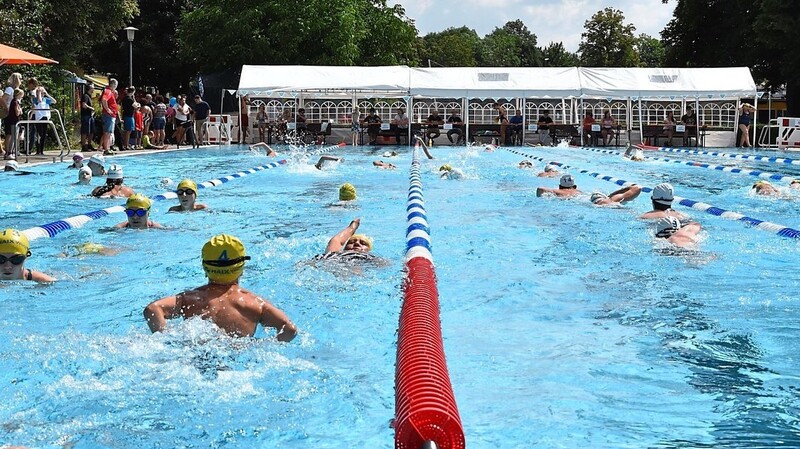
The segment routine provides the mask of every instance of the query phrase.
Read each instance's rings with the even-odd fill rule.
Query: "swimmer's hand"
[[[357,219],[353,219],[349,225],[349,227],[353,229],[354,231],[357,230],[360,225],[360,218],[355,218]]]

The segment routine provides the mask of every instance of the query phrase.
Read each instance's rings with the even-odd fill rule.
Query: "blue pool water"
[[[319,172],[301,159],[199,193],[212,212],[165,214],[172,202],[155,202],[151,218],[171,228],[165,231],[108,231],[125,217],[118,214],[34,243],[28,266],[59,277],[57,284],[3,283],[0,293],[0,444],[77,448],[312,448],[393,447],[395,338],[400,307],[409,152],[392,159],[398,171],[377,170],[370,165],[387,147],[334,149],[346,162]],[[535,187],[558,184],[516,167],[521,157],[502,151],[487,153],[469,148],[434,147],[436,160],[422,163],[426,206],[431,227],[447,360],[469,448],[800,447],[800,372],[797,355],[800,339],[797,298],[798,242],[699,212],[682,208],[705,226],[699,253],[666,255],[637,216],[650,208],[646,194],[622,210],[591,207],[586,199],[593,190],[612,191],[617,186],[585,175],[574,175],[587,197],[566,201],[535,197]],[[202,321],[172,322],[169,332],[150,336],[141,311],[150,301],[205,282],[198,257],[201,245],[220,231],[238,235],[252,256],[241,284],[271,300],[294,320],[301,333],[291,344],[277,344],[261,329],[254,339],[230,340]],[[574,149],[525,149],[530,154],[652,186],[665,180],[674,184],[678,195],[798,229],[798,195],[778,199],[753,197],[749,189],[756,178],[661,162],[632,163],[613,156]],[[36,174],[18,177],[0,173],[0,227],[26,228],[119,203],[85,197],[89,188],[71,185],[77,173],[58,164],[32,168]],[[237,146],[120,158],[128,185],[151,196],[167,190],[185,176],[201,182],[272,161]],[[336,271],[306,264],[353,217],[362,217],[361,231],[375,238],[375,252],[392,263],[358,273]],[[671,153],[670,157],[799,174],[800,167]],[[93,241],[121,250],[117,256],[75,256],[72,245]],[[337,207],[337,187],[347,181],[358,188],[357,207]],[[445,162],[464,170],[467,180],[441,181],[434,171]]]

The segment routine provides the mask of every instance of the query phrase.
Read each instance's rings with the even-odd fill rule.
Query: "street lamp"
[[[127,33],[127,38],[130,44],[129,59],[129,86],[133,86],[133,67],[132,69],[133,61],[133,51],[132,47],[135,33],[138,29],[134,27],[127,27],[124,29]]]

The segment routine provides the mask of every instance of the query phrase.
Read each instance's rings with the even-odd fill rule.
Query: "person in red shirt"
[[[133,137],[134,142],[133,147],[141,147],[141,143],[142,135],[144,127],[143,120],[143,115],[140,104],[137,102],[133,104],[134,108],[135,135]]]
[[[103,131],[100,144],[102,150],[110,150],[111,144],[111,139],[113,135],[117,117],[119,115],[116,96],[116,89],[119,82],[115,79],[111,78],[108,85],[104,90],[101,99]]]
[[[583,120],[583,135],[584,145],[590,146],[593,140],[592,125],[596,123],[591,111],[586,111],[585,116]]]

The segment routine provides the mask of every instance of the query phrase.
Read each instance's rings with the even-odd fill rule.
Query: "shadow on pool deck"
[[[62,162],[59,157],[60,152],[56,150],[45,151],[44,155],[32,155],[19,154],[16,159],[21,168],[54,163],[70,163],[76,151],[65,154]],[[184,145],[179,148],[174,145],[169,145],[166,149],[160,150],[145,150],[117,151],[111,155],[103,155],[107,161],[122,157],[158,153],[190,150],[193,148],[189,145]],[[102,155],[102,151],[80,151],[86,159],[94,155]],[[201,145],[201,149],[217,147],[219,145]]]

